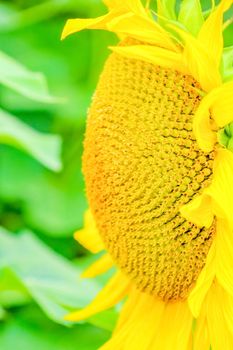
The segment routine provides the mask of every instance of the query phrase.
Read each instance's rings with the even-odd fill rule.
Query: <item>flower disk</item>
[[[203,191],[210,183],[212,176],[213,154],[204,154],[197,145],[192,129],[192,118],[201,100],[197,91],[198,85],[192,77],[138,60],[125,58],[114,53],[108,59],[98,85],[89,114],[84,148],[83,167],[86,182],[88,199],[98,228],[108,250],[117,264],[136,285],[138,289],[165,300],[174,300],[186,298],[205,263],[206,257],[210,247],[215,229],[214,224],[210,229],[200,228],[185,220],[179,213],[181,207]]]

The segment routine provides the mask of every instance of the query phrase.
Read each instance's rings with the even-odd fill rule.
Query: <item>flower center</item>
[[[90,111],[87,126],[83,164],[89,202],[98,228],[107,248],[118,266],[129,276],[139,289],[166,300],[175,300],[185,298],[195,282],[204,264],[212,241],[214,226],[209,229],[199,228],[182,217],[179,212],[180,207],[187,203],[209,185],[212,176],[213,154],[204,154],[198,147],[192,129],[193,116],[200,102],[200,97],[195,89],[199,85],[189,76],[185,76],[175,71],[162,68],[139,60],[129,59],[113,53],[106,64],[98,85]]]

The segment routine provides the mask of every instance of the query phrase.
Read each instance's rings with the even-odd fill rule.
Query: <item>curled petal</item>
[[[179,71],[183,73],[187,73],[183,64],[182,59],[182,55],[178,53],[167,50],[159,47],[146,45],[135,45],[131,46],[120,47],[122,46],[115,47],[111,47],[112,50],[126,57],[138,59],[168,68],[174,69]]]
[[[223,14],[230,6],[233,0],[222,0],[218,6],[212,12],[204,23],[200,31],[198,36],[198,40],[202,43],[210,54],[214,59],[218,68],[220,64],[223,48],[223,31],[222,27],[223,23]]]
[[[206,152],[210,152],[213,148],[217,140],[216,132],[213,131],[215,126],[218,128],[223,127],[229,123],[233,121],[233,82],[228,82],[213,90],[203,98],[196,113],[194,117],[193,124],[193,130],[200,148]],[[212,125],[214,121],[214,125]]]

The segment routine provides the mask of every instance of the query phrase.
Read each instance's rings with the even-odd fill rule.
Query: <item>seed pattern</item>
[[[200,228],[182,218],[179,212],[180,207],[191,200],[211,183],[214,153],[204,154],[198,147],[192,129],[192,118],[200,102],[200,97],[195,89],[199,85],[189,76],[185,76],[180,73],[137,60],[125,58],[114,53],[108,59],[98,85],[89,113],[84,147],[83,166],[89,202],[98,228],[107,248],[118,266],[133,280],[138,289],[156,296],[164,300],[174,300],[186,298],[204,265],[215,231],[215,224],[210,229]]]

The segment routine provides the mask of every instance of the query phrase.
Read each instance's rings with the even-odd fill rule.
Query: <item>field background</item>
[[[83,226],[83,214],[87,206],[81,167],[82,144],[87,110],[100,73],[109,51],[106,46],[116,43],[114,35],[101,31],[85,31],[61,41],[60,34],[67,18],[92,17],[105,13],[105,8],[99,0],[10,0],[0,2],[0,211],[0,350],[95,350],[108,339],[116,321],[117,310],[110,310],[100,314],[81,324],[70,325],[63,321],[63,316],[70,310],[82,307],[88,303],[102,286],[109,275],[90,281],[81,280],[79,276],[84,267],[97,258],[92,256],[73,239],[73,232]],[[231,45],[233,32],[231,25],[224,35],[226,44]]]

